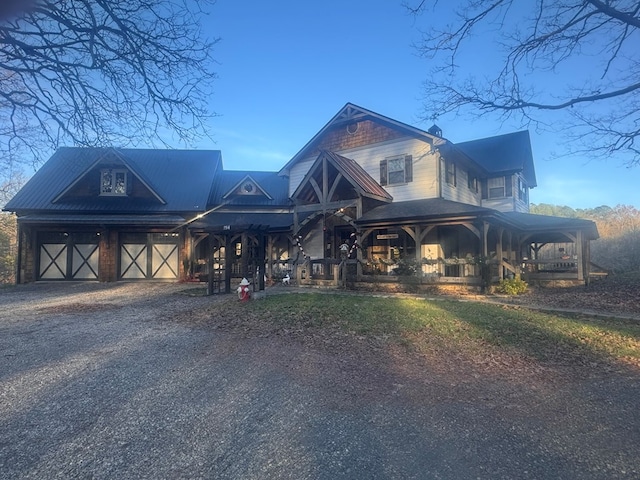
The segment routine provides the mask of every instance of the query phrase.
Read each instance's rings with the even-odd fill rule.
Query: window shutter
[[[512,177],[511,175],[507,175],[504,180],[505,182],[505,196],[507,197],[511,197],[512,195]]]
[[[385,186],[383,185],[387,185],[387,160],[385,159],[380,162],[380,185]]]
[[[487,179],[483,179],[481,182],[481,195],[482,199],[488,199],[488,186]]]
[[[412,163],[412,156],[410,155],[406,155],[405,158],[405,182],[412,182],[413,178]]]

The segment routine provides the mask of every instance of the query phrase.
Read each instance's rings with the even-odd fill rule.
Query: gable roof
[[[529,187],[537,186],[529,133],[527,130],[453,144],[451,148],[459,151],[477,163],[488,173],[494,175],[515,173],[521,171],[527,181]]]
[[[4,210],[19,212],[47,211],[121,213],[174,212],[204,211],[214,177],[221,166],[221,153],[217,150],[177,150],[64,147],[57,150],[54,154],[7,204]],[[68,199],[63,194],[72,186],[82,181],[90,170],[97,168],[102,158],[113,153],[125,166],[152,191],[158,198],[148,200],[128,197],[95,197]],[[165,202],[158,202],[159,197]]]
[[[299,193],[307,184],[310,177],[314,174],[316,169],[323,159],[327,159],[354,188],[359,195],[389,202],[393,199],[391,195],[362,168],[357,162],[353,160],[330,151],[322,150],[302,181],[293,194],[291,198],[296,198]]]
[[[51,201],[55,203],[63,200],[66,195],[71,192],[75,186],[83,182],[92,171],[97,167],[101,165],[107,165],[111,166],[116,165],[123,167],[127,170],[143,184],[147,191],[161,203],[166,205],[166,201],[149,185],[149,181],[140,173],[124,158],[116,151],[111,149],[110,149],[105,152],[81,175],[58,195]]]
[[[421,139],[433,145],[445,143],[446,140],[433,134],[404,123],[398,121],[351,103],[347,103],[333,118],[310,140],[293,157],[278,173],[285,176],[290,168],[301,159],[305,157],[316,142],[330,129],[338,125],[345,125],[353,122],[367,119],[372,120],[391,128],[402,131],[406,135]]]
[[[221,171],[215,177],[208,200],[208,207],[224,204],[229,205],[260,206],[264,207],[273,206],[289,206],[288,189],[288,180],[280,176],[275,172],[245,171]],[[265,195],[232,195],[233,191],[241,185],[249,177]]]

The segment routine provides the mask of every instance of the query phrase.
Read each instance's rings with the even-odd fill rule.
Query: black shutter
[[[385,159],[380,162],[380,185],[385,186],[383,185],[387,185],[387,160]]]
[[[488,183],[487,179],[482,179],[481,182],[481,195],[482,199],[487,199],[488,197]]]
[[[413,178],[412,161],[412,156],[410,155],[406,155],[405,158],[405,182],[412,182]]]
[[[505,175],[505,195],[506,197],[510,197],[513,195],[512,190],[512,177],[511,175],[507,175],[506,177]]]

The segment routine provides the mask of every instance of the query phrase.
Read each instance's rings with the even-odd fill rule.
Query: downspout
[[[436,158],[436,168],[438,180],[437,184],[438,186],[438,198],[443,198],[442,193],[442,186],[441,165],[443,160],[441,155],[438,150],[438,154]]]

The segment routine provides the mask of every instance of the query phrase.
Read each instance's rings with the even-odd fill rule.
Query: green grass
[[[263,300],[235,306],[230,314],[242,315],[242,311],[280,328],[336,328],[362,336],[370,335],[409,344],[420,350],[431,350],[443,347],[469,353],[477,352],[488,347],[517,352],[541,361],[590,363],[596,361],[626,360],[637,364],[640,360],[640,326],[638,322],[578,316],[557,315],[532,311],[524,308],[504,307],[474,302],[436,301],[392,297],[387,298],[322,294],[273,295]]]

